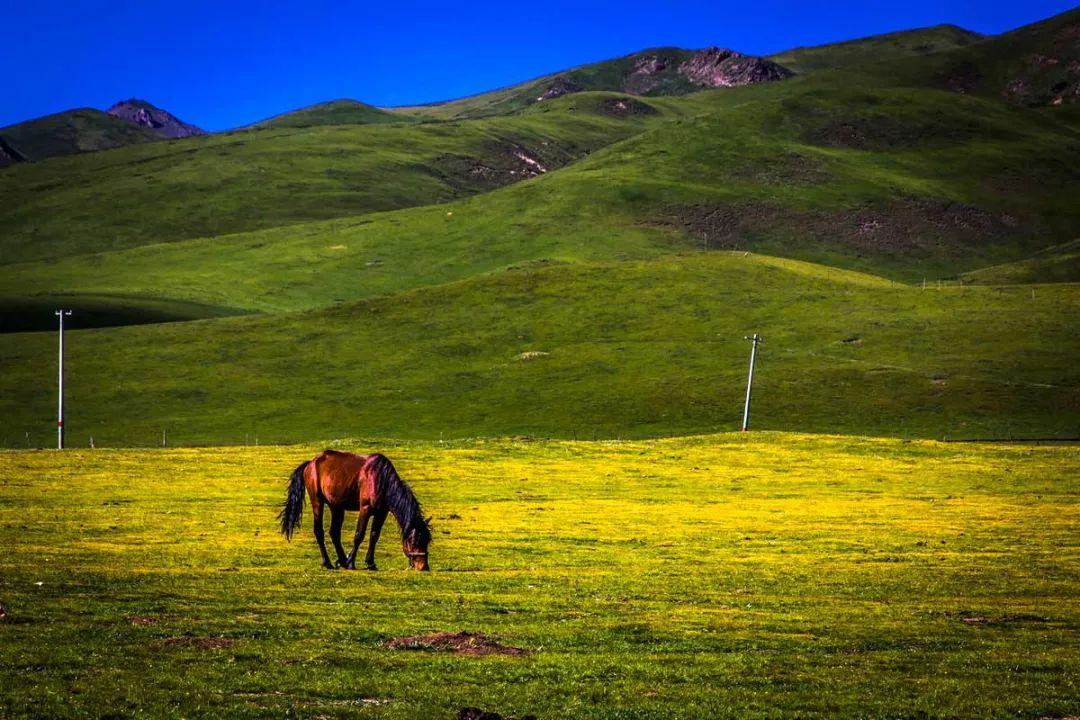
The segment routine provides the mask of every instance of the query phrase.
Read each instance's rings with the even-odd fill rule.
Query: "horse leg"
[[[355,570],[355,559],[360,545],[365,534],[370,513],[370,506],[366,505],[362,505],[359,511],[357,522],[357,527],[354,536],[354,542],[352,550],[347,559],[346,568]]]
[[[371,534],[366,555],[366,568],[369,570],[376,570],[375,557],[375,551],[382,527],[387,515],[386,510],[375,514],[372,520],[372,525]]]
[[[311,501],[313,516],[313,524],[314,534],[321,554],[323,566],[328,569],[333,569],[333,565],[330,561],[325,545],[323,522],[323,505],[321,501],[313,497]]]
[[[330,537],[337,555],[337,562],[339,567],[346,567],[347,561],[345,553],[341,543],[341,530],[345,516],[345,510],[341,508],[335,508],[331,507],[331,516]]]

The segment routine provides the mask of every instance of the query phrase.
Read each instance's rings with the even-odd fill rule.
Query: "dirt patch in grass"
[[[832,215],[845,238],[854,245],[877,250],[900,251],[929,249],[944,239],[953,239],[965,244],[973,244],[989,237],[1002,236],[1009,232],[1008,222],[974,206],[959,203],[912,199],[901,199],[885,207],[839,213]]]
[[[131,625],[138,626],[146,626],[153,625],[160,622],[161,618],[153,616],[143,616],[136,615],[125,618]]]
[[[1047,618],[1041,616],[1030,614],[1014,614],[1010,615],[984,616],[967,615],[963,615],[959,618],[961,622],[968,625],[983,626],[997,626],[1010,625],[1022,623],[1043,623],[1048,622]]]
[[[166,647],[171,648],[193,648],[205,650],[217,650],[229,648],[236,644],[236,640],[230,638],[218,637],[199,637],[184,636],[180,637],[165,638],[162,644]]]
[[[753,159],[733,172],[733,178],[739,181],[777,185],[805,185],[825,182],[829,177],[821,162],[805,154],[792,151],[779,153]]]
[[[813,117],[800,137],[804,142],[821,147],[838,148],[880,152],[907,149],[941,147],[965,141],[987,133],[987,128],[974,119],[964,119],[952,118],[946,121],[905,116],[882,109],[869,114],[851,114],[840,116]]]
[[[526,654],[525,649],[505,645],[482,633],[463,632],[454,633],[442,632],[396,638],[384,642],[383,646],[389,649],[404,650],[444,651],[459,655],[473,656],[500,655],[520,656]]]
[[[654,107],[642,101],[627,97],[618,97],[605,99],[599,103],[598,109],[601,113],[612,116],[617,117],[652,115],[657,112]]]
[[[679,228],[712,249],[734,249],[738,244],[739,239],[761,227],[767,226],[783,215],[793,213],[780,207],[762,203],[744,203],[738,204],[674,206],[667,208],[652,224]]]
[[[486,711],[479,708],[471,707],[461,708],[457,716],[458,720],[514,720],[516,719],[509,716],[503,716],[498,713]],[[524,715],[516,720],[536,720],[536,716],[532,715]]]
[[[557,147],[547,147],[543,158],[537,152],[512,142],[495,142],[487,145],[479,156],[447,154],[435,158],[426,169],[459,194],[467,195],[486,191],[538,176],[564,164],[572,158]]]
[[[890,255],[921,254],[965,255],[971,248],[985,244],[988,239],[999,239],[1035,230],[1011,216],[992,214],[977,207],[960,203],[919,198],[899,198],[894,201],[829,212],[807,211],[761,202],[708,205],[670,206],[654,219],[651,224],[682,229],[696,242],[707,249],[752,249],[751,243],[756,238],[791,234],[797,227],[800,237],[828,244],[845,245],[854,249]]]

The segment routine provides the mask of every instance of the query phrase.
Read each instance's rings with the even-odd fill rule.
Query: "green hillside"
[[[69,427],[73,443],[150,444],[167,428],[177,443],[242,442],[245,434],[276,442],[342,436],[420,437],[498,435],[633,437],[704,432],[738,426],[748,350],[745,333],[763,333],[755,406],[756,428],[937,437],[1069,434],[1080,420],[1075,322],[1080,296],[1074,285],[1042,287],[1034,298],[1027,289],[972,287],[922,290],[817,265],[725,252],[649,261],[525,268],[306,313],[161,324],[107,330],[73,331],[68,339]],[[35,443],[47,444],[54,405],[50,368],[54,367],[55,333],[0,334],[4,389],[0,409],[7,444],[19,442],[27,430]]]
[[[55,114],[5,127],[0,129],[0,140],[15,150],[25,159],[34,161],[59,156],[107,149],[162,140],[153,130],[138,126],[95,109],[83,108]],[[6,192],[1,191],[6,199],[11,196]],[[6,230],[8,226],[0,221]]]
[[[522,262],[641,259],[690,250],[744,249],[862,270],[913,283],[1022,259],[1048,246],[1073,239],[1080,230],[1080,210],[1072,193],[1080,160],[1080,134],[1053,116],[991,100],[923,89],[870,90],[829,78],[797,78],[783,83],[697,94],[685,99],[632,100],[651,110],[613,119],[599,112],[606,102],[629,102],[624,96],[584,93],[558,99],[510,118],[408,127],[324,128],[385,150],[390,138],[453,129],[455,139],[467,138],[472,128],[535,129],[533,138],[595,131],[596,142],[633,128],[649,130],[597,151],[559,171],[454,203],[194,239],[47,261],[0,266],[0,280],[35,288],[35,292],[167,297],[219,306],[262,310],[303,309],[461,279]],[[416,178],[432,181],[432,195],[453,194],[423,169],[388,166],[382,154],[369,167],[389,182],[372,189],[382,201],[395,180],[403,187],[401,204],[423,205]],[[300,208],[301,198],[291,196],[259,220]],[[161,224],[161,217],[135,205],[147,222]],[[523,147],[550,149],[535,140],[518,140]],[[297,142],[287,135],[262,142]],[[165,204],[177,213],[188,204]]]
[[[332,125],[371,124],[393,122],[407,122],[411,119],[352,99],[339,99],[302,108],[278,115],[253,125],[256,128],[304,127]]]
[[[771,56],[771,59],[799,73],[840,69],[858,69],[884,61],[891,62],[910,57],[921,58],[934,53],[949,51],[976,43],[985,36],[950,24],[933,27],[901,31],[819,46],[796,48]]]
[[[529,84],[435,108],[421,121],[357,123],[365,108],[327,106],[290,127],[274,126],[17,164],[0,172],[0,277],[0,444],[51,428],[53,334],[26,332],[50,327],[55,304],[78,309],[72,332],[70,427],[105,444],[148,443],[167,425],[179,442],[221,443],[252,433],[276,442],[354,435],[424,437],[505,434],[641,436],[705,432],[734,425],[740,405],[748,331],[766,335],[757,417],[761,427],[798,431],[927,436],[1075,435],[1078,423],[1075,310],[1080,299],[1074,241],[1080,234],[1080,105],[1033,107],[999,90],[995,68],[1056,42],[1074,23],[1075,12],[993,39],[943,27],[793,52],[785,57],[801,74],[779,82],[661,97],[587,90],[527,103]],[[634,59],[590,66],[595,87],[624,83]],[[988,84],[967,90],[944,82],[947,69],[970,61]]]
[[[0,194],[11,201],[0,206],[0,258],[7,262],[39,258],[55,258],[365,213],[441,202],[491,189],[573,161],[598,148],[634,134],[661,115],[576,112],[564,103],[559,111],[538,115],[495,118],[473,123],[352,125],[241,131],[143,145],[11,167],[0,173]]]
[[[963,281],[984,284],[1080,283],[1080,239],[1071,242],[1045,249],[1028,258],[1010,263],[983,268],[964,274]]]
[[[1080,6],[1060,15],[986,40],[942,59],[939,78],[946,86],[956,90],[1005,98],[1013,103],[1030,106],[1073,104],[1080,102]]]

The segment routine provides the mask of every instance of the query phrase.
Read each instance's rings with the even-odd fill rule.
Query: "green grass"
[[[1076,109],[1019,107],[992,93],[961,94],[940,89],[941,69],[974,47],[1007,49],[1009,35],[950,50],[965,38],[947,29],[831,49],[837,65],[766,85],[643,99],[626,115],[625,95],[586,91],[481,119],[267,129],[131,147],[9,168],[0,174],[0,190],[13,200],[0,209],[0,287],[23,328],[48,328],[57,301],[102,313],[111,320],[83,325],[256,313],[264,315],[73,333],[71,427],[103,444],[148,443],[167,427],[179,442],[213,444],[249,435],[288,441],[375,430],[389,436],[424,437],[502,434],[641,436],[710,431],[737,422],[747,332],[761,331],[771,342],[758,419],[767,428],[903,436],[1077,434],[1075,287],[1069,257],[1047,258],[1079,234],[1080,210],[1074,199],[1080,142]],[[0,443],[47,443],[52,411],[52,336],[21,333],[0,339]],[[915,289],[962,277],[965,282],[1060,282],[1032,297],[1030,287]],[[1066,15],[1024,32],[1020,55],[1069,25]],[[523,183],[518,149],[552,170]],[[856,49],[881,55],[879,64],[855,62]],[[534,350],[551,354],[528,364],[513,358]]]
[[[615,117],[597,113],[564,111],[546,115],[498,118],[473,123],[352,125],[252,130],[141,145],[8,167],[0,175],[0,192],[7,200],[0,208],[0,257],[4,262],[65,257],[158,243],[448,201],[520,179],[514,150],[520,148],[550,168],[556,168],[610,143],[632,135],[657,118],[652,116]],[[479,176],[471,171],[479,163],[492,172]]]
[[[472,279],[313,311],[69,333],[68,346],[68,426],[73,444],[134,445],[154,443],[166,428],[178,444],[241,442],[245,435],[275,442],[360,434],[426,438],[524,434],[561,437],[635,437],[702,432],[738,426],[749,347],[741,337],[757,331],[766,337],[756,382],[755,427],[772,429],[936,437],[1076,435],[1079,338],[1073,330],[1080,294],[1076,285],[1042,286],[1035,297],[1024,287],[956,287],[920,289],[821,266],[730,252],[699,253],[638,263],[532,265]],[[1,405],[6,445],[51,443],[55,333],[0,335]],[[533,351],[549,353],[532,361],[517,357]]]
[[[867,271],[914,284],[1025,258],[1051,244],[1075,238],[1080,212],[1069,191],[1080,156],[1080,137],[1070,124],[1036,111],[925,89],[864,90],[843,88],[843,78],[786,81],[762,88],[716,91],[679,99],[647,99],[655,114],[620,120],[602,114],[603,102],[618,96],[589,93],[563,98],[515,117],[446,125],[321,128],[311,130],[312,164],[337,134],[384,145],[358,173],[389,178],[369,188],[366,200],[342,194],[342,203],[370,204],[365,215],[183,240],[179,235],[201,231],[201,212],[223,226],[248,220],[218,214],[214,202],[166,229],[173,241],[159,243],[132,224],[129,236],[82,234],[58,215],[54,240],[30,245],[18,231],[11,234],[14,257],[65,247],[66,258],[0,266],[0,281],[38,293],[84,293],[174,299],[256,310],[304,309],[462,279],[510,265],[547,259],[570,262],[655,258],[694,247],[735,248]],[[446,143],[512,125],[520,143],[553,156],[554,164],[583,155],[591,145],[639,131],[544,177],[432,207],[423,203],[486,187],[457,187],[419,165],[386,165],[385,138],[416,133],[446,134]],[[296,194],[282,205],[270,201],[279,190],[252,185],[252,223],[282,223],[284,214],[346,212],[318,191],[323,181],[315,168],[304,168]],[[187,213],[188,202],[153,200],[137,199],[85,222],[121,224],[130,212],[156,227],[172,216],[148,212],[162,202],[170,213]],[[543,138],[552,126],[580,143],[553,151]],[[221,204],[239,199],[240,192],[207,190]],[[30,206],[15,206],[29,226],[38,213]],[[375,213],[383,204],[423,206]],[[295,143],[301,138],[285,134],[272,142]],[[89,253],[136,243],[141,247]]]
[[[884,63],[894,63],[910,58],[921,58],[934,53],[946,52],[966,47],[984,38],[980,34],[952,25],[939,25],[932,27],[907,30],[817,46],[796,48],[771,56],[770,59],[800,74],[838,69],[860,69]]]
[[[1027,259],[1005,264],[980,269],[964,275],[964,281],[988,284],[1080,283],[1080,239],[1071,242],[1049,248]]]
[[[379,546],[379,573],[322,571],[310,533],[310,514],[291,545],[277,534],[275,516],[288,472],[317,446],[149,451],[0,452],[0,601],[8,615],[0,623],[0,713],[7,717],[357,717],[450,719],[465,705],[516,716],[595,718],[1062,718],[1080,713],[1080,623],[1077,533],[1078,463],[1075,448],[950,445],[765,433],[646,442],[554,443],[496,441],[456,444],[348,442],[344,447],[387,451],[435,519],[431,574],[408,573],[391,526]],[[482,632],[529,651],[524,657],[469,657],[382,648],[389,638],[444,630]],[[224,638],[228,646],[214,650],[177,644],[174,639]]]
[[[270,127],[21,163],[0,173],[0,446],[50,446],[55,442],[56,306],[74,308],[66,349],[68,443],[70,452],[0,451],[0,717],[310,717],[453,718],[462,706],[544,718],[1060,718],[1080,715],[1076,448],[926,442],[926,438],[1075,436],[1080,423],[1080,278],[1076,271],[1080,110],[1042,107],[1054,73],[1025,75],[1022,91],[1001,95],[1034,52],[1065,57],[1075,12],[993,39],[942,26],[778,56],[801,75],[770,85],[634,100],[613,92],[583,92],[536,104],[550,77],[453,103],[389,113],[360,104],[333,102],[269,120]],[[287,472],[323,445],[271,446],[330,437],[399,439],[331,441],[331,446],[388,452],[435,518],[434,573],[410,574],[388,530],[375,574],[321,571],[308,525],[291,545],[275,532]],[[388,638],[442,630],[483,632],[528,651],[523,657],[467,657],[383,648]],[[35,136],[46,153],[124,144],[88,119]],[[739,426],[749,348],[744,335],[761,333],[750,434],[705,435]],[[624,87],[632,57],[573,70],[576,81],[590,89]],[[524,182],[520,150],[551,171]],[[662,92],[688,91],[674,77]]]

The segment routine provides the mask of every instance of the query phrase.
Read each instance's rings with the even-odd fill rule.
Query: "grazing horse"
[[[420,504],[409,486],[400,478],[390,460],[381,454],[361,455],[331,450],[326,450],[298,466],[293,472],[289,481],[286,501],[279,515],[282,533],[289,539],[301,522],[305,490],[310,500],[314,521],[314,534],[320,549],[324,568],[333,569],[325,544],[322,519],[324,507],[328,507],[331,515],[330,536],[337,555],[337,566],[347,569],[355,569],[355,558],[370,518],[372,526],[366,557],[366,569],[375,570],[375,547],[388,512],[393,513],[401,531],[402,547],[412,569],[428,571],[428,548],[431,538],[428,522],[423,516]],[[346,556],[341,543],[340,533],[347,510],[359,511],[352,552]]]

